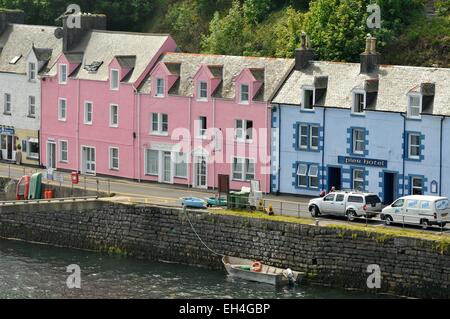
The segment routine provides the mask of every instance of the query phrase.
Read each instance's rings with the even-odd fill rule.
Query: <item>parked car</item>
[[[333,192],[323,197],[314,199],[309,202],[309,211],[313,217],[317,217],[320,215],[324,215],[347,216],[350,221],[360,217],[371,218],[377,216],[382,211],[381,200],[379,196],[373,193],[364,193],[351,191],[349,192],[339,191],[337,192]]]
[[[386,225],[390,225],[392,223],[399,223],[416,224],[421,225],[425,229],[433,225],[437,225],[444,228],[450,221],[450,206],[449,199],[445,197],[415,195],[413,196],[408,196],[400,198],[390,205],[383,209],[381,216],[381,219],[385,221]]]

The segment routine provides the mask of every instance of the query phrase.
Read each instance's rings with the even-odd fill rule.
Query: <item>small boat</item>
[[[197,198],[182,198],[182,206],[186,207],[187,208],[205,208],[206,203],[204,200]]]
[[[16,186],[16,199],[19,200],[26,200],[28,199],[30,184],[30,177],[28,176],[22,176]]]
[[[222,261],[229,275],[246,280],[274,285],[282,285],[298,283],[300,282],[304,274],[299,272],[293,271],[289,269],[283,269],[269,266],[250,260],[232,257],[223,256]]]
[[[211,197],[206,200],[207,202],[207,206],[210,207],[223,207],[227,206],[227,199],[223,198],[219,198]]]
[[[36,173],[31,176],[29,195],[28,193],[28,199],[30,200],[37,199],[41,199],[42,195],[42,174],[40,173]]]

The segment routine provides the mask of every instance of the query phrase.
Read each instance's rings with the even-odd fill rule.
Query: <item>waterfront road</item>
[[[96,192],[116,195],[109,200],[121,202],[130,202],[148,204],[153,204],[177,207],[181,206],[181,198],[188,197],[196,197],[204,199],[215,196],[216,191],[195,189],[185,186],[178,186],[134,181],[122,179],[104,177],[86,176],[80,176],[79,184],[74,187]],[[264,207],[272,206],[275,214],[312,219],[308,211],[308,203],[311,198],[294,196],[288,196],[264,195]],[[56,187],[63,186],[68,187],[72,187],[70,173],[60,172],[56,172],[53,176],[53,180],[47,180],[47,172],[45,169],[33,168],[4,163],[0,163],[0,177],[19,178],[24,175],[30,175],[36,172],[42,172],[45,182]],[[349,223],[346,219],[325,217],[320,219],[320,224],[334,223],[332,224]],[[368,221],[362,220],[354,222],[362,225],[366,223],[375,226],[384,227],[384,223],[380,220],[376,218]],[[450,224],[443,230],[445,234],[450,235]],[[436,232],[440,232],[440,228],[435,228],[430,231]],[[420,229],[420,227],[406,226],[410,228]],[[400,224],[398,228],[404,228]]]

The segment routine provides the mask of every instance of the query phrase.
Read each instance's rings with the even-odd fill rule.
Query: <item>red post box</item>
[[[72,184],[79,184],[79,176],[78,172],[72,172],[71,174],[71,178]]]

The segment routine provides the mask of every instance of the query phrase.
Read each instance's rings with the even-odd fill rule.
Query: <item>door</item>
[[[163,152],[163,159],[162,176],[162,182],[165,183],[172,183],[172,167],[171,152]]]
[[[47,145],[47,168],[50,169],[56,169],[56,143],[52,142],[48,142]]]
[[[397,195],[397,189],[396,185],[397,179],[397,174],[393,173],[386,173],[385,171],[384,175],[383,184],[383,202],[385,205],[389,205],[393,203],[397,198],[396,193]]]
[[[330,191],[334,186],[335,190],[341,190],[342,186],[342,182],[341,177],[342,176],[341,172],[341,168],[337,167],[328,167],[328,187]]]
[[[335,200],[333,210],[334,208],[334,214],[340,215],[344,216],[346,212],[345,199],[345,194],[337,194]]]
[[[404,215],[403,215],[405,223],[412,224],[419,224],[420,222],[420,212],[421,214],[420,207],[420,201],[415,199],[411,199],[406,201],[406,206]]]
[[[13,141],[14,139],[12,135],[7,135],[7,160],[13,160]]]
[[[195,186],[198,188],[202,188],[206,189],[207,187],[207,161],[206,157],[202,156],[200,156],[196,158],[195,165]]]
[[[89,147],[83,147],[82,150],[82,155],[83,153],[82,159],[83,163],[82,164],[83,172],[86,174],[91,174],[95,175],[96,171],[96,159],[95,148]]]
[[[336,194],[330,194],[326,196],[323,199],[322,207],[320,207],[321,212],[326,214],[333,213],[335,209],[335,202],[334,202]]]

